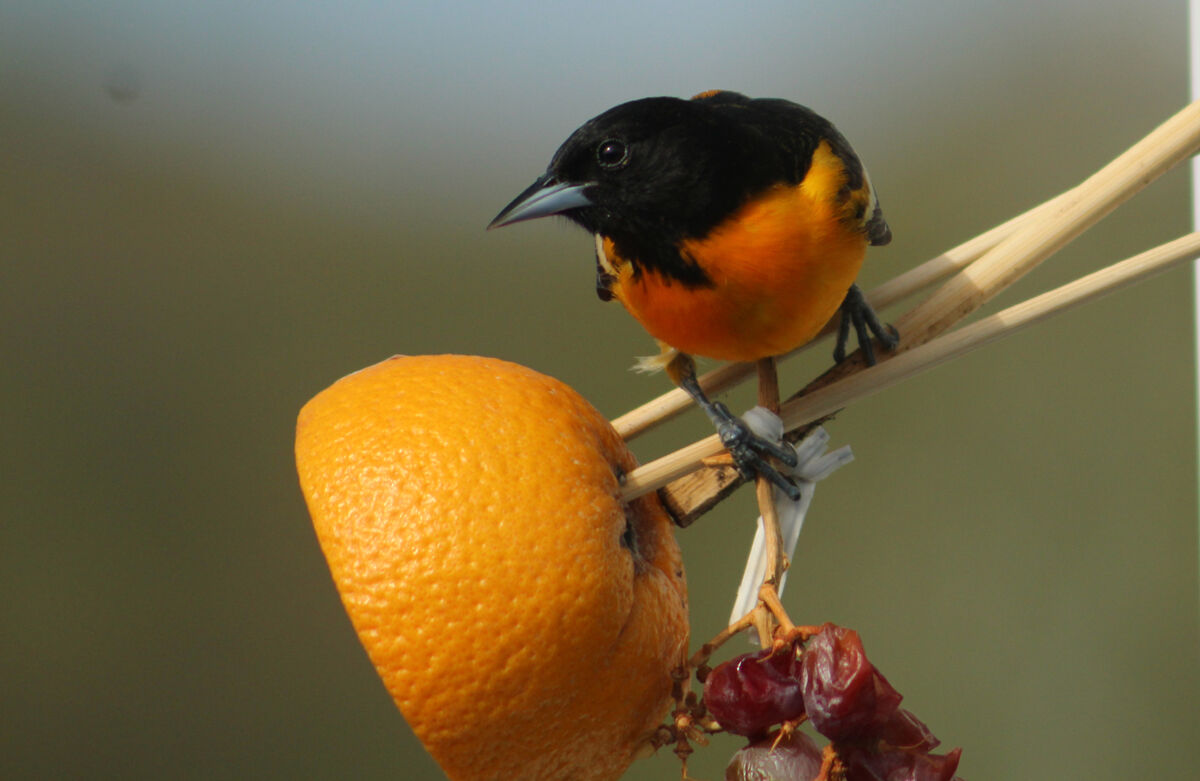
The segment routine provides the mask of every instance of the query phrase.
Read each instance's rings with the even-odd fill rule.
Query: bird
[[[743,478],[763,475],[793,498],[799,495],[795,485],[771,465],[771,457],[794,467],[796,453],[786,445],[755,434],[721,402],[710,401],[698,381],[693,356],[735,361],[754,361],[786,353],[810,341],[841,310],[834,359],[841,363],[852,326],[868,364],[875,363],[872,334],[886,350],[897,347],[899,335],[879,320],[855,282],[868,247],[886,245],[892,237],[867,171],[850,144],[831,122],[805,106],[781,98],[751,98],[732,90],[709,90],[691,98],[649,97],[622,103],[585,122],[558,148],[545,172],[515,198],[489,223],[489,229],[558,214],[595,235],[596,291],[602,301],[617,300],[657,340],[661,354],[640,361],[639,369],[662,369],[708,415]]]

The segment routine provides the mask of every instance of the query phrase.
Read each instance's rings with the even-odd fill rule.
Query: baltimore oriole
[[[782,99],[753,99],[730,91],[709,91],[688,100],[666,97],[647,98],[618,105],[582,125],[558,149],[545,173],[501,211],[488,228],[559,213],[595,234],[598,293],[602,300],[617,299],[659,342],[663,354],[646,362],[662,369],[708,413],[744,477],[761,472],[794,495],[796,489],[762,457],[770,454],[794,466],[792,451],[756,436],[722,404],[709,401],[697,381],[692,354],[727,360],[751,361],[787,352],[811,340],[840,308],[842,313],[834,359],[842,361],[851,324],[869,362],[875,362],[868,329],[891,349],[898,337],[881,325],[854,283],[868,245],[885,245],[892,237],[863,164],[833,124],[807,108]]]

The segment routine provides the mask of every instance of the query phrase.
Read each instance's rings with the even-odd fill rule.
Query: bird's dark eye
[[[602,168],[613,169],[623,166],[629,160],[629,150],[625,143],[617,139],[606,139],[599,144],[596,151],[596,160]]]

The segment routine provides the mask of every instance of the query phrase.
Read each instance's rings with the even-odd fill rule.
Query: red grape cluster
[[[899,707],[902,697],[868,659],[857,632],[827,623],[802,646],[798,643],[737,657],[714,668],[705,679],[704,702],[709,712],[726,731],[751,738],[751,744],[736,754],[727,771],[726,779],[765,781],[799,779],[803,781],[831,781],[835,778],[851,781],[962,781],[955,776],[960,754],[959,748],[943,755],[930,753],[939,743],[925,724],[909,711]],[[768,735],[774,726],[786,723],[792,728],[804,718],[832,744],[832,762],[812,740],[787,728],[781,738]]]

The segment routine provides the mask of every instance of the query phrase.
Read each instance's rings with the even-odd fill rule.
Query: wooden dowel
[[[877,310],[884,309],[959,271],[994,247],[1016,230],[1061,205],[1069,191],[1039,205],[899,275],[868,292],[867,301]],[[692,406],[691,397],[677,387],[612,420],[612,424],[619,434],[628,441],[675,417]],[[699,377],[702,388],[711,395],[720,393],[743,382],[755,373],[755,363],[727,363]],[[833,333],[836,324],[832,323],[825,327],[816,339],[778,358],[784,361],[802,352]]]
[[[1013,306],[970,325],[914,348],[874,367],[868,368],[814,392],[783,404],[781,414],[786,430],[792,430],[843,408],[852,402],[1068,309],[1163,271],[1200,255],[1200,233],[1192,233]],[[640,467],[627,475],[622,496],[628,500],[657,489],[698,468],[702,460],[723,451],[720,439],[714,434]]]

